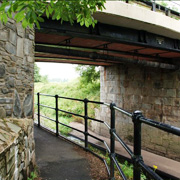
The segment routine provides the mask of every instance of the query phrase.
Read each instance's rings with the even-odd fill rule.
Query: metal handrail
[[[155,121],[150,119],[144,118],[143,116],[139,118],[139,121],[150,126],[155,127],[164,131],[167,132],[171,133],[175,135],[180,136],[180,128],[176,127],[160,122]]]
[[[139,2],[145,4],[145,5],[150,7],[152,11],[154,11],[159,10],[164,12],[166,16],[170,16],[171,14],[176,16],[180,17],[180,12],[179,12],[175,10],[171,9],[171,7],[166,7],[158,3],[156,3],[156,0],[152,1],[154,0],[150,1],[144,0],[136,0],[136,2]],[[175,4],[175,6],[179,6],[179,10],[180,8],[180,4],[178,4],[174,2],[171,1],[171,3]],[[129,4],[130,0],[125,0],[127,4],[128,2]],[[119,1],[124,1],[122,0],[121,0]]]
[[[120,143],[125,150],[130,156],[134,166],[133,167],[134,180],[140,180],[141,174],[141,170],[148,174],[152,178],[156,180],[162,180],[162,178],[155,172],[144,163],[141,154],[141,124],[143,123],[156,128],[175,135],[180,136],[180,128],[176,127],[149,119],[145,118],[140,111],[134,111],[134,113],[131,113],[123,109],[118,107],[113,103],[109,104],[107,103],[94,101],[90,101],[87,99],[79,99],[73,98],[63,97],[56,95],[54,96],[45,94],[37,93],[37,103],[34,104],[38,106],[38,114],[37,112],[38,120],[38,126],[41,127],[40,121],[40,117],[43,117],[52,121],[56,122],[56,135],[59,136],[59,124],[67,127],[84,134],[85,140],[85,145],[84,149],[92,153],[101,159],[105,164],[106,168],[111,180],[114,179],[114,166],[116,166],[123,179],[128,180],[127,179],[122,170],[116,158],[115,145],[115,139]],[[131,118],[134,125],[134,152],[130,149],[126,143],[120,138],[116,132],[115,121],[115,111],[121,112],[123,114]],[[94,118],[88,117],[88,103],[94,103],[104,105],[110,107],[111,116],[110,127],[107,122],[100,120]],[[107,143],[107,142],[89,133],[88,132],[88,120],[97,121],[95,122],[103,123],[106,127],[110,134],[110,148]],[[58,99],[60,98],[70,100],[84,102],[84,115],[82,115],[63,110],[58,108]],[[83,131],[60,122],[59,123],[58,116],[59,118],[58,111],[65,113],[71,114],[79,117],[84,118],[84,124],[85,130]],[[89,140],[88,142],[88,137],[91,137],[103,143],[104,143],[110,157],[110,169],[108,166],[106,160],[95,153],[88,148]],[[46,105],[40,104],[40,96],[54,97],[56,99],[55,108]],[[46,116],[40,114],[40,106],[52,109],[56,111],[56,120],[50,118]]]

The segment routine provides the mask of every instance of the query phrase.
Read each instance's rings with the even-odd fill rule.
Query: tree
[[[40,68],[36,65],[38,64],[34,63],[34,82],[48,82],[48,77],[46,74],[45,76],[41,76],[39,70],[40,72]]]
[[[79,65],[76,67],[76,71],[78,71],[80,75],[81,79],[80,78],[81,83],[86,84],[91,83],[95,83],[99,80],[100,76],[100,72],[98,68],[95,67],[97,66],[92,66],[86,65],[88,66],[83,65]]]
[[[40,82],[41,80],[41,76],[39,72],[40,70],[40,69],[34,62],[34,82]]]
[[[40,27],[39,22],[44,22],[44,21],[43,17],[46,16],[47,18],[51,18],[54,20],[60,20],[62,24],[63,21],[69,21],[72,25],[75,20],[82,26],[84,25],[87,27],[91,26],[90,25],[94,26],[98,22],[92,17],[93,13],[97,11],[97,9],[101,10],[104,8],[104,4],[106,0],[37,0],[33,1],[29,0],[0,0],[1,5],[0,6],[0,21],[4,23],[8,22],[8,17],[11,18],[13,14],[15,14],[14,19],[18,22],[22,22],[22,25],[25,29],[28,25],[31,28],[33,28],[34,22],[39,29]]]

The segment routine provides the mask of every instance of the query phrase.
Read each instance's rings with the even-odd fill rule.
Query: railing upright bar
[[[40,93],[37,93],[37,98],[38,112],[38,127],[40,127]]]
[[[139,117],[143,116],[142,115],[141,111],[135,111],[133,114],[132,118],[134,125],[134,151],[133,168],[133,180],[140,180],[141,178],[141,171],[139,167],[139,161],[143,160],[142,159],[141,154],[141,122],[139,121]]]
[[[58,113],[58,95],[55,95],[55,100],[56,106],[55,110],[56,114],[56,136],[59,136],[59,126]]]
[[[115,110],[114,108],[115,104],[113,103],[110,104],[111,116],[111,122],[110,137],[110,178],[111,180],[115,180],[114,175],[114,164],[113,157],[115,157],[115,138],[113,132],[115,132]]]
[[[155,12],[156,10],[156,4],[153,0],[152,5],[152,9],[151,10]]]
[[[85,139],[85,149],[88,149],[88,99],[84,99],[84,113],[85,127],[85,133],[84,131]]]

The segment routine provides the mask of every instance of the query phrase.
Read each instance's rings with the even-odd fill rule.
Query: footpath
[[[91,180],[90,174],[89,171],[89,165],[87,159],[79,154],[74,148],[74,145],[63,140],[44,130],[35,126],[34,125],[35,146],[36,156],[36,160],[38,167],[40,171],[40,176],[41,176],[43,180]]]
[[[144,161],[148,166],[153,167],[153,165],[155,165],[157,166],[159,171],[165,172],[165,173],[170,175],[178,179],[180,179],[180,162],[164,157],[157,155],[147,151],[142,150],[142,154]],[[125,157],[130,158],[129,154],[128,154],[120,144],[119,142],[116,142],[116,153],[117,153]],[[71,122],[70,125],[71,126],[82,131],[84,131],[84,125],[76,122]],[[108,138],[101,136],[89,130],[89,133],[101,139],[106,141],[109,146],[110,144],[110,142]],[[102,143],[101,143],[97,140],[93,138],[89,137],[89,142],[101,146],[105,148]],[[84,135],[74,130],[70,133],[82,139],[84,139]],[[129,146],[132,151],[133,147],[131,146]]]

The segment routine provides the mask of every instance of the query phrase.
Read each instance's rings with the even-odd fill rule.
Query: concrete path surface
[[[35,126],[34,128],[35,140],[36,161],[40,171],[40,176],[41,176],[43,180],[91,180],[91,179],[89,172],[89,166],[87,160],[77,152],[74,149],[74,145],[71,144],[65,141],[42,129]]]

